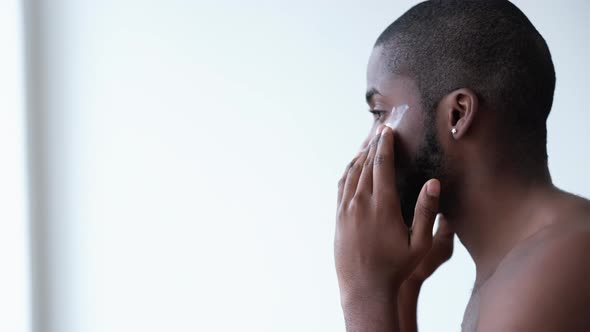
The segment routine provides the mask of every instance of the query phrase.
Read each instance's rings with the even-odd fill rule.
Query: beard
[[[414,157],[410,158],[409,162],[405,163],[400,162],[400,165],[396,165],[396,187],[399,195],[401,211],[405,225],[411,227],[413,222],[415,207],[421,189],[428,180],[435,178],[442,182],[440,186],[448,177],[444,165],[444,154],[441,146],[436,136],[435,126],[433,121],[427,121],[425,128],[425,135],[423,141]],[[401,158],[396,158],[396,162]]]

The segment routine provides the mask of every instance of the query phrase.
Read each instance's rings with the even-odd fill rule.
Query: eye
[[[369,110],[369,112],[373,114],[374,120],[377,121],[381,120],[385,115],[387,112],[388,111],[378,110]]]

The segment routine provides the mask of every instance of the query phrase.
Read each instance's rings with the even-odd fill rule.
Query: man
[[[462,325],[463,331],[590,331],[590,202],[554,187],[548,170],[546,148],[546,121],[552,105],[555,82],[554,68],[546,42],[522,12],[507,0],[465,1],[442,0],[419,3],[390,25],[377,40],[369,61],[367,77],[367,101],[375,120],[363,149],[348,166],[338,186],[338,205],[334,255],[347,331],[416,331],[416,301],[422,282],[450,257],[455,232],[476,263],[476,282]],[[439,212],[440,224],[436,234],[432,236],[433,221]],[[396,125],[384,126],[393,117],[401,117]]]

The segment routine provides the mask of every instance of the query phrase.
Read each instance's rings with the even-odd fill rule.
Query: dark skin
[[[442,174],[440,179],[426,179],[415,203],[415,212],[411,230],[403,224],[396,178],[407,176],[403,167],[396,167],[417,154],[425,135],[424,113],[419,104],[418,91],[412,78],[388,74],[380,49],[376,48],[370,58],[367,77],[370,109],[387,111],[400,104],[406,104],[411,107],[395,130],[383,125],[388,114],[376,115],[375,122],[361,152],[348,166],[339,184],[335,247],[336,265],[347,331],[413,331],[417,330],[415,312],[420,286],[452,253],[453,231],[467,248],[476,265],[476,280],[473,294],[466,310],[462,327],[466,331],[590,331],[590,202],[553,187],[546,165],[529,177],[518,174],[499,161],[497,154],[489,153],[490,147],[498,144],[497,134],[501,119],[481,108],[477,95],[468,88],[457,89],[442,98],[436,109],[435,134],[444,154],[444,163],[453,173]],[[440,210],[445,213],[440,229],[432,237],[432,227],[435,216]],[[444,201],[452,194],[455,203]]]

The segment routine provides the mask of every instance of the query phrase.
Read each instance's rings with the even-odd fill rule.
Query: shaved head
[[[505,0],[442,0],[423,2],[413,7],[389,26],[377,39],[375,46],[380,48],[387,63],[386,69],[393,74],[406,75],[415,80],[424,111],[432,113],[443,96],[459,88],[470,88],[477,94],[481,108],[488,112],[494,112],[498,118],[501,144],[506,155],[517,156],[520,164],[513,167],[527,169],[540,163],[546,163],[546,121],[552,106],[555,83],[555,71],[549,50],[545,41],[529,20],[515,5]],[[426,121],[434,121],[435,116],[427,116]]]

